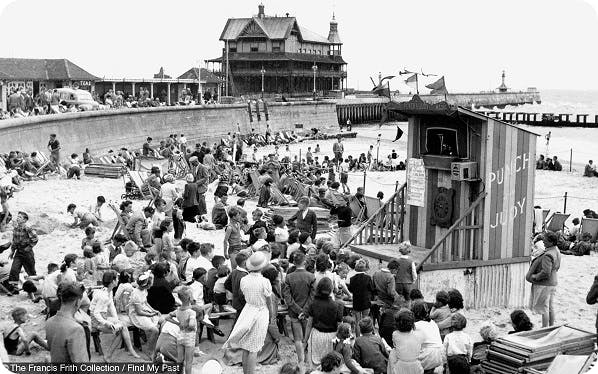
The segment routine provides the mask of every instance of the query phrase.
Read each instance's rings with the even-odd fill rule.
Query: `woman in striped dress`
[[[261,271],[268,263],[266,255],[262,252],[255,252],[246,260],[246,267],[249,272],[249,274],[241,279],[240,285],[240,289],[245,298],[246,302],[230,335],[223,348],[241,349],[243,353],[242,358],[243,374],[249,374],[254,373],[257,359],[257,354],[263,347],[271,319],[275,321],[276,315],[273,311],[271,302],[272,288],[270,281],[262,276]]]

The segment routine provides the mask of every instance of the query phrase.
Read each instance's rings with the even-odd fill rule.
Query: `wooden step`
[[[379,259],[386,262],[390,261],[390,260],[399,258],[401,254],[398,249],[398,244],[365,244],[361,245],[351,244],[349,246],[352,251],[358,254],[373,258]],[[417,264],[421,263],[430,251],[430,249],[414,246],[412,246],[412,250],[410,256]]]

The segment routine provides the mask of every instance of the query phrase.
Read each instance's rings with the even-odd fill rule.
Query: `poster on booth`
[[[406,202],[408,205],[424,207],[425,201],[425,169],[423,159],[413,158],[409,158],[407,161],[407,179],[406,198]]]

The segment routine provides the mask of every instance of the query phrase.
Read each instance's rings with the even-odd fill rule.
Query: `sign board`
[[[413,158],[409,158],[407,161],[407,178],[406,199],[406,203],[409,205],[424,207],[425,203],[425,169],[423,159]]]

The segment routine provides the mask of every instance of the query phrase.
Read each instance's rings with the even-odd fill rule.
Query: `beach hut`
[[[371,230],[374,219],[362,228],[366,233],[365,240],[357,240],[363,233],[357,234],[350,246],[354,251],[374,259],[379,265],[399,255],[395,244],[402,240],[408,240],[415,246],[412,254],[420,270],[418,285],[424,295],[433,295],[440,289],[455,288],[461,291],[468,307],[520,307],[526,305],[529,295],[529,283],[524,282],[529,263],[533,217],[536,140],[537,135],[521,127],[490,118],[461,107],[450,106],[446,103],[428,104],[415,95],[411,101],[402,103],[390,102],[386,110],[409,116],[407,160],[407,182],[387,203],[380,213],[387,216],[389,211],[395,212],[397,224],[390,235],[384,227],[377,233]]]

